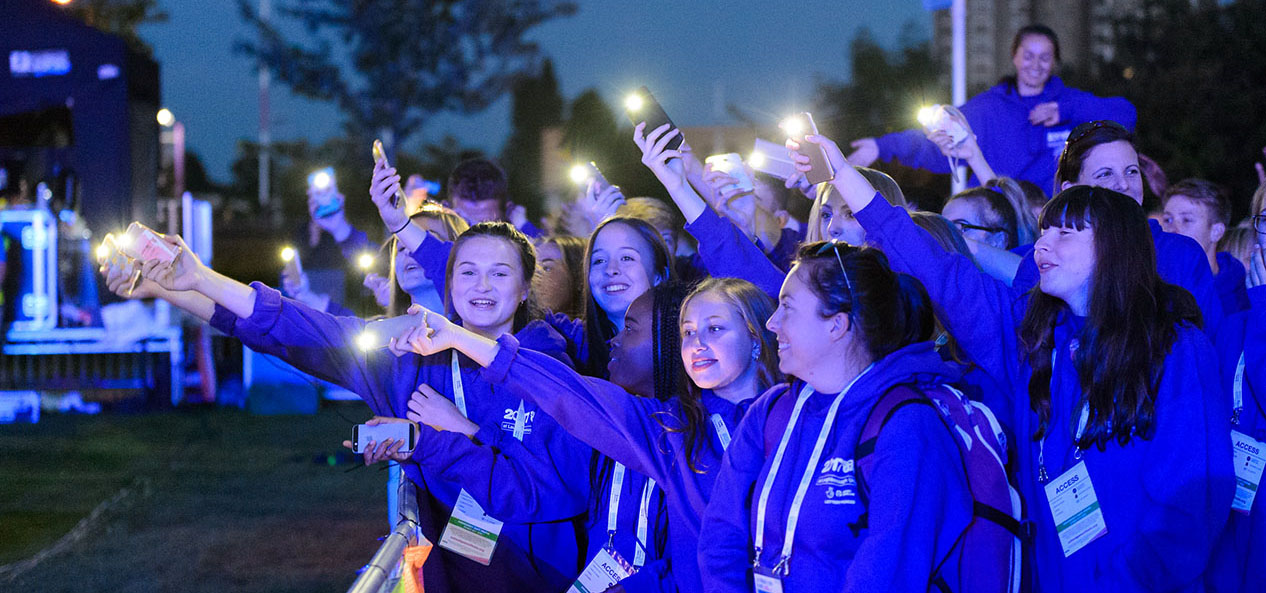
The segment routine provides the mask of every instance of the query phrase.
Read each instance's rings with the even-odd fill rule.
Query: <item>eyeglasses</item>
[[[1252,225],[1255,230],[1260,233],[1266,233],[1266,215],[1260,214],[1251,216]]]
[[[849,315],[851,315],[853,310],[856,306],[852,286],[847,272],[838,249],[840,242],[836,241],[827,241],[819,248],[815,254],[817,256],[822,256],[828,249],[832,251],[839,265],[846,285],[846,289],[848,293],[850,308]]]
[[[1002,232],[1006,229],[995,227],[981,226],[972,224],[960,219],[951,221],[957,226],[961,232],[965,233],[969,230],[974,230],[983,231],[989,233]]]
[[[1129,134],[1129,132],[1124,126],[1117,122],[1110,120],[1100,120],[1081,124],[1075,127],[1070,133],[1066,142],[1066,146],[1076,142],[1089,133],[1097,129],[1105,128],[1116,130],[1125,134]]]

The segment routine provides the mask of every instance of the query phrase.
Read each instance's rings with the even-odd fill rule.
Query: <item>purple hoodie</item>
[[[885,251],[894,270],[912,274],[926,286],[938,317],[972,360],[993,377],[1009,397],[985,399],[1001,421],[1011,424],[1019,458],[1018,487],[1024,498],[1027,517],[1036,524],[1035,577],[1040,592],[1116,591],[1121,593],[1151,591],[1201,591],[1214,542],[1226,521],[1234,489],[1229,432],[1230,401],[1217,380],[1215,355],[1204,333],[1187,326],[1177,328],[1178,336],[1165,362],[1156,398],[1154,436],[1148,440],[1134,437],[1125,447],[1112,440],[1103,452],[1093,447],[1082,454],[1104,516],[1108,533],[1065,558],[1042,485],[1037,479],[1039,445],[1029,437],[1037,432],[1037,415],[1028,408],[1031,371],[1016,332],[1029,297],[980,272],[967,257],[946,252],[928,233],[914,224],[907,213],[877,197],[856,216],[869,241]],[[1045,444],[1049,474],[1053,479],[1074,465],[1072,415],[1083,399],[1075,368],[1064,355],[1055,367],[1051,390],[1052,428]],[[1067,353],[1082,321],[1065,313],[1057,323],[1054,335],[1056,353]]]
[[[957,445],[937,411],[929,406],[905,406],[895,413],[879,434],[868,475],[869,506],[864,508],[858,497],[852,462],[861,431],[877,399],[895,385],[907,383],[948,383],[958,380],[958,371],[942,362],[931,342],[904,347],[878,361],[860,375],[842,401],[804,499],[788,566],[789,574],[782,579],[783,591],[928,591],[934,567],[943,566],[942,575],[953,591],[970,590],[970,583],[961,583],[957,570],[963,558],[959,538],[972,519],[973,502]],[[804,384],[800,382],[772,387],[751,406],[725,456],[703,522],[699,554],[706,592],[752,592],[752,565],[760,495],[769,479],[772,461],[790,414],[773,411],[795,405]],[[769,493],[760,565],[768,570],[779,562],[785,540],[790,507],[836,394],[814,393],[806,400]],[[854,529],[864,511],[868,513],[867,527]]]
[[[701,399],[707,414],[704,435],[696,449],[695,467],[703,472],[692,471],[685,458],[686,447],[683,433],[666,427],[678,428],[681,411],[677,403],[630,395],[623,388],[603,380],[582,376],[553,358],[523,347],[512,336],[499,338],[501,347],[495,362],[483,371],[487,380],[513,394],[534,402],[574,435],[604,454],[653,479],[663,489],[668,512],[671,570],[679,591],[694,592],[702,589],[695,555],[700,534],[700,519],[707,504],[724,449],[711,417],[717,415],[730,433],[735,429],[747,408],[746,403],[735,405],[705,390]]]
[[[465,489],[490,515],[506,521],[491,564],[488,568],[437,547],[442,567],[434,572],[442,580],[447,573],[448,585],[437,584],[439,591],[450,590],[564,590],[575,578],[582,552],[577,545],[578,522],[589,506],[588,472],[591,449],[573,438],[528,402],[524,402],[528,422],[522,443],[510,434],[521,399],[484,382],[476,364],[463,357],[460,372],[467,397],[469,418],[481,427],[473,440],[457,432],[440,432],[422,425],[413,459],[401,464],[406,474],[428,497],[419,497],[421,512],[434,511],[427,537],[436,543],[461,490]],[[239,318],[218,305],[211,321],[214,328],[237,338],[254,350],[275,355],[305,372],[361,395],[375,415],[405,417],[412,391],[423,382],[451,399],[453,390],[449,352],[427,357],[410,354],[398,357],[385,350],[362,352],[354,343],[366,323],[354,317],[336,317],[282,297],[278,291],[255,282],[256,300],[254,312],[249,318]],[[561,356],[563,341],[545,323],[533,322],[519,332],[525,342]],[[427,572],[427,587],[431,591],[432,573]]]

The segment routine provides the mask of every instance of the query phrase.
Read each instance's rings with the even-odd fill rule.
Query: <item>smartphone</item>
[[[830,181],[834,178],[835,172],[827,157],[823,148],[815,144],[807,143],[804,138],[808,135],[817,135],[818,131],[810,113],[802,112],[786,119],[780,125],[792,140],[800,144],[800,151],[809,157],[811,169],[806,174],[807,181],[812,184],[816,184]]]
[[[121,241],[116,238],[115,242],[119,250],[128,256],[141,262],[156,260],[169,264],[173,262],[178,255],[177,249],[161,239],[155,231],[138,222],[132,222],[127,229]]]
[[[931,133],[939,131],[947,134],[955,147],[959,146],[966,140],[969,133],[963,122],[958,119],[963,117],[955,107],[938,104],[920,110],[918,118],[926,133]]]
[[[281,252],[281,258],[284,263],[284,268],[289,270],[297,277],[303,275],[303,269],[300,256],[298,251],[292,247],[284,247]]]
[[[737,183],[727,186],[727,188],[733,188],[741,192],[754,192],[754,181],[748,172],[741,156],[737,153],[727,153],[709,156],[705,159],[705,163],[712,165],[713,169],[726,174],[736,179]]]
[[[334,187],[335,174],[333,167],[327,167],[313,172],[307,177],[308,187],[315,191],[318,204],[312,215],[317,218],[325,218],[331,216],[341,210],[342,206],[337,199]]]
[[[795,168],[790,158],[787,148],[783,145],[757,138],[755,141],[753,150],[747,162],[752,169],[785,181],[795,173]]]
[[[383,161],[385,166],[390,167],[390,163],[387,160],[383,145],[380,139],[375,139],[372,145],[371,152],[375,161]],[[397,208],[405,197],[403,190],[398,188],[396,192],[391,198],[390,203],[393,208]]]
[[[672,121],[659,103],[645,86],[641,86],[633,93],[627,97],[625,102],[626,112],[630,120],[635,126],[639,123],[646,122],[644,132],[648,134],[666,123],[672,128],[680,129]],[[666,146],[666,150],[677,150],[684,141],[683,135],[679,132]]]
[[[410,329],[422,325],[422,315],[401,315],[393,317],[386,317],[367,322],[362,333],[356,337],[357,346],[364,351],[370,351],[387,348],[391,339],[402,335]]]
[[[367,450],[370,442],[381,443],[388,439],[403,441],[407,444],[400,448],[400,452],[409,453],[416,444],[416,426],[411,422],[389,422],[381,424],[373,425],[359,424],[354,426],[352,440],[354,453],[361,453]]]
[[[588,161],[590,162],[578,164],[573,167],[572,176],[573,180],[579,185],[583,185],[587,184],[591,181],[595,182],[595,193],[599,193],[612,185],[605,177],[594,161]]]

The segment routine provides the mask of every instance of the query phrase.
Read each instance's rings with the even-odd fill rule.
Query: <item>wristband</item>
[[[398,229],[392,232],[393,235],[396,235],[407,227],[408,227],[410,223],[410,219],[406,218],[406,220],[402,226]]]

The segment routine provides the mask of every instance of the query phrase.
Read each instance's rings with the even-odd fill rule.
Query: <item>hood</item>
[[[943,361],[937,353],[933,342],[918,342],[900,349],[875,362],[857,381],[852,388],[852,393],[865,395],[861,397],[848,396],[841,405],[841,412],[846,413],[863,408],[869,409],[877,397],[894,386],[906,383],[934,384],[957,383],[961,378],[961,370]],[[809,413],[825,412],[836,394],[828,394],[826,398],[817,394],[805,404]],[[798,380],[792,393],[798,393],[804,383]]]

